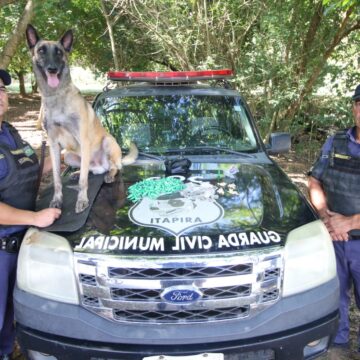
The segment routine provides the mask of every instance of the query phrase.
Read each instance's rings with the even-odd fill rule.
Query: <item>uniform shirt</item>
[[[310,175],[315,177],[317,180],[322,181],[322,176],[327,166],[329,161],[329,157],[331,150],[333,142],[334,136],[330,136],[327,140],[323,146],[318,160],[316,163],[316,170],[317,175],[315,176],[310,173]],[[349,154],[354,157],[360,157],[360,144],[356,142],[356,128],[355,126],[347,130],[346,135],[349,140],[348,146]]]
[[[4,123],[1,124],[0,135],[0,143],[8,145],[11,149],[15,149],[16,148],[16,144],[14,139],[10,133],[8,128],[6,127]],[[0,154],[0,179],[3,179],[8,173],[8,164],[6,159],[5,158],[1,158],[1,151]]]
[[[16,149],[16,143],[8,128],[6,127],[4,123],[1,124],[0,135],[0,143],[8,145],[11,149]],[[12,226],[8,226],[6,230],[0,227],[0,237],[3,237],[9,234],[18,232],[24,230],[25,228],[24,226],[14,225]],[[0,158],[0,180],[1,179],[7,176],[8,172],[8,163],[6,159],[5,158]],[[1,150],[0,152],[0,157],[1,157]],[[0,193],[0,197],[1,199],[1,195]]]

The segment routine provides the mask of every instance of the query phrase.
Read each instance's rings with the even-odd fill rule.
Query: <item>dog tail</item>
[[[138,156],[138,150],[135,144],[133,143],[130,144],[130,145],[128,154],[124,157],[123,157],[121,162],[123,166],[129,165],[135,162]]]

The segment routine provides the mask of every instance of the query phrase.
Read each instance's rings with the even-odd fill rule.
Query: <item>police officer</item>
[[[60,215],[60,210],[52,208],[34,212],[39,167],[37,157],[30,145],[23,141],[14,127],[5,121],[5,115],[8,109],[8,98],[6,88],[11,82],[11,77],[7,71],[0,69],[0,359],[4,360],[11,359],[15,336],[13,321],[14,321],[12,292],[15,284],[17,253],[21,241],[27,226],[31,225],[41,227],[50,226]]]
[[[352,98],[353,100],[352,110],[355,122],[355,126],[345,131],[339,132],[327,140],[324,145],[320,156],[313,166],[309,180],[310,199],[320,217],[324,222],[332,238],[337,262],[337,270],[340,283],[340,320],[338,331],[334,340],[334,346],[348,348],[349,336],[349,318],[348,314],[351,288],[353,284],[357,307],[360,309],[360,179],[360,85],[358,85]]]

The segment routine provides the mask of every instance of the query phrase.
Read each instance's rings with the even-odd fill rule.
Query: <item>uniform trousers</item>
[[[350,327],[349,320],[349,307],[351,296],[351,290],[354,289],[354,298],[358,309],[360,309],[360,240],[351,240],[346,242],[342,241],[333,241],[336,256],[337,272],[340,284],[340,318],[338,330],[334,342],[338,344],[346,344],[349,340]],[[358,331],[358,344],[359,342],[359,333]]]
[[[3,355],[12,353],[15,339],[14,316],[13,297],[13,293],[16,277],[17,253],[9,253],[0,249],[0,355]]]

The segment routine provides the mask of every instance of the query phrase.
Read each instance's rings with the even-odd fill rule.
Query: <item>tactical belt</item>
[[[25,233],[25,231],[21,231],[10,235],[9,236],[1,237],[0,240],[0,250],[6,251],[10,253],[16,253],[19,251],[21,243]]]

